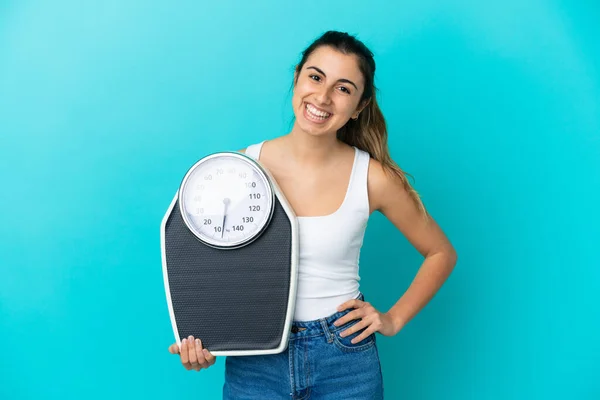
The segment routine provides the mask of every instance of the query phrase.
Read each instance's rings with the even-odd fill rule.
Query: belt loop
[[[328,327],[326,319],[321,319],[320,322],[326,337],[328,343],[332,343],[333,341],[333,335],[330,331]]]

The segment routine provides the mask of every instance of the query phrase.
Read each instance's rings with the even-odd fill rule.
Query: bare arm
[[[381,164],[371,159],[369,168],[368,187],[371,209],[379,211],[389,219],[393,224],[425,258],[409,288],[387,313],[392,318],[395,334],[399,331],[429,302],[445,281],[452,271],[457,261],[457,255],[455,250],[444,233],[431,216],[424,218],[404,187],[400,179],[385,172]]]

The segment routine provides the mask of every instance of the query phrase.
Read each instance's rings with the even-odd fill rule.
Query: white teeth
[[[307,110],[310,115],[316,118],[323,119],[329,118],[328,117],[332,114],[325,112],[321,111],[317,109],[313,106],[307,103],[306,108]]]

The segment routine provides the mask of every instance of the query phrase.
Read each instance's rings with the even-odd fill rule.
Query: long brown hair
[[[337,138],[347,144],[358,148],[369,153],[372,158],[380,162],[386,172],[399,178],[423,216],[429,216],[418,193],[411,185],[407,179],[407,175],[414,179],[411,175],[403,171],[391,158],[387,142],[388,135],[386,122],[377,102],[376,97],[377,89],[374,84],[375,64],[373,53],[356,37],[344,32],[332,31],[327,31],[302,52],[302,58],[296,67],[297,76],[294,85],[297,81],[300,72],[311,53],[321,46],[330,46],[345,54],[352,54],[357,57],[359,68],[364,76],[365,88],[358,105],[369,102],[367,106],[361,111],[357,120],[351,119],[341,128],[337,132]]]

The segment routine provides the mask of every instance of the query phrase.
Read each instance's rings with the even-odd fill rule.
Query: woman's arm
[[[368,185],[368,191],[371,210],[378,210],[390,220],[393,224],[425,258],[409,288],[387,313],[393,322],[394,334],[398,332],[428,303],[448,277],[456,264],[457,255],[455,250],[446,236],[431,216],[424,217],[404,186],[399,177],[386,172],[380,163],[372,159],[369,166]]]

